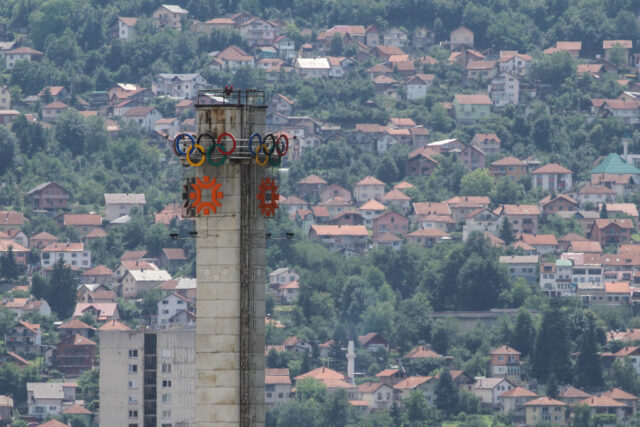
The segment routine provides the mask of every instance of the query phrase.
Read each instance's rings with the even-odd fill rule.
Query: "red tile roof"
[[[103,265],[99,265],[85,271],[80,275],[85,276],[90,276],[103,275],[110,276],[114,274],[112,270],[107,267]]]
[[[365,237],[369,235],[367,230],[365,226],[361,225],[321,225],[315,224],[310,227],[317,235],[322,236],[356,236]]]
[[[603,396],[592,396],[579,402],[580,405],[586,405],[590,407],[610,408],[613,407],[622,408],[626,407],[626,405],[613,399],[609,397]]]
[[[525,388],[521,387],[515,387],[510,390],[500,395],[501,398],[510,397],[515,397],[513,398],[522,397],[537,397],[539,396],[535,393]]]
[[[380,185],[384,186],[385,184],[381,181],[371,176],[367,176],[361,180],[356,183],[355,186],[366,185]]]
[[[631,290],[628,282],[605,282],[604,285],[606,294],[607,293],[611,293],[630,294]]]
[[[302,379],[309,378],[313,378],[317,380],[332,380],[330,379],[339,380],[344,380],[345,376],[338,372],[328,368],[324,367],[319,367],[308,372],[300,375],[294,378],[296,381]]]
[[[326,181],[317,175],[313,174],[312,174],[297,182],[299,183],[297,184],[303,184],[322,185],[326,185],[328,181]]]
[[[130,328],[126,325],[116,320],[110,320],[100,327],[99,330],[104,331],[109,331],[114,330],[121,331],[130,330]]]
[[[526,164],[522,161],[514,157],[510,156],[507,157],[496,161],[495,161],[490,164],[493,166],[525,166]]]
[[[88,226],[86,225],[95,226],[102,226],[102,216],[98,214],[65,214],[63,217],[63,224],[66,226]]]
[[[43,249],[42,248],[42,252],[79,252],[84,251],[84,244],[80,242],[81,243],[72,243],[56,242],[52,242]]]
[[[163,248],[162,251],[164,253],[168,260],[173,261],[183,261],[187,259],[183,248]]]
[[[560,165],[555,163],[551,163],[541,167],[531,172],[533,174],[573,174],[572,171]]]
[[[612,388],[614,389],[602,393],[602,396],[610,398],[616,400],[639,400],[640,398],[621,389],[617,388]]]
[[[567,398],[571,399],[580,398],[586,398],[591,397],[591,395],[583,391],[576,388],[570,386],[564,391],[558,395],[562,398]]]
[[[65,414],[80,415],[89,415],[93,414],[93,413],[84,407],[76,404],[73,405],[62,410],[61,413]]]
[[[567,406],[564,402],[547,397],[542,397],[535,399],[526,403],[525,402],[525,406]]]
[[[407,389],[414,389],[419,386],[425,383],[436,379],[432,376],[411,376],[406,378],[394,385],[394,389],[400,390]]]
[[[502,346],[497,348],[490,351],[489,355],[505,355],[503,354],[510,355],[520,355],[521,353],[514,349],[505,345]]]
[[[443,356],[429,348],[425,346],[419,346],[412,350],[403,357],[408,359],[419,358],[439,358],[443,357]]]
[[[460,94],[457,94],[453,96],[456,103],[463,105],[492,105],[491,99],[485,94],[464,95]]]

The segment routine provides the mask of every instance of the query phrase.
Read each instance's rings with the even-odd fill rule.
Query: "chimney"
[[[355,360],[356,356],[354,348],[354,341],[350,340],[348,343],[348,351],[346,356],[348,361],[347,374],[348,379],[351,383],[355,385]]]

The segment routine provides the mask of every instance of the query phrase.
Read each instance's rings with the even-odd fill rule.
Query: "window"
[[[133,389],[131,388],[136,388],[135,386],[135,382],[132,380],[128,380],[128,388]]]
[[[171,373],[171,364],[165,363],[163,363],[162,366],[162,373]]]
[[[137,399],[133,396],[129,396],[128,401],[131,404],[135,404],[137,403]]]
[[[129,410],[128,413],[129,418],[137,418],[138,416],[138,411],[136,410]]]
[[[171,410],[163,410],[162,415],[163,418],[171,418]]]
[[[128,354],[129,354],[129,358],[137,358],[138,356],[138,350],[136,349],[129,349]]]
[[[138,368],[137,364],[129,364],[129,373],[137,373],[138,371],[137,367]]]
[[[162,387],[165,388],[170,388],[171,386],[171,380],[163,380],[162,383]]]
[[[52,411],[54,411],[58,408],[55,406],[49,406],[49,410]]]
[[[170,403],[171,401],[171,394],[162,394],[162,403]]]

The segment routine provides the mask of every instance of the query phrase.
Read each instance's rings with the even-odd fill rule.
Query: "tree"
[[[477,169],[462,176],[460,191],[461,195],[468,196],[486,196],[490,194],[494,183],[494,178],[488,169]]]
[[[344,48],[342,35],[339,33],[335,33],[331,39],[330,46],[330,50],[331,56],[341,56]]]
[[[586,310],[584,324],[584,328],[578,340],[578,355],[575,366],[575,382],[578,387],[582,387],[588,389],[597,389],[604,385],[602,360],[599,351],[599,336],[603,336],[603,328],[597,324],[597,319],[595,313]]]
[[[17,141],[14,135],[10,132],[6,126],[0,126],[0,152],[2,152],[2,156],[0,156],[0,174],[3,175],[13,166],[14,157],[17,144]]]
[[[503,220],[499,230],[499,237],[506,243],[504,244],[508,246],[515,241],[515,238],[511,224],[508,218],[505,217]]]
[[[616,359],[611,366],[610,371],[610,375],[608,381],[608,385],[611,387],[617,387],[636,395],[640,392],[640,378],[635,369],[633,361],[631,358],[627,357],[623,359],[617,358]]]
[[[36,299],[47,299],[49,296],[49,284],[46,279],[37,273],[36,272],[31,280],[31,295]]]
[[[558,398],[559,390],[559,386],[558,381],[555,375],[555,374],[552,373],[549,377],[547,381],[546,388],[546,392],[547,396],[551,398],[556,399]]]
[[[519,202],[523,192],[522,186],[521,186],[515,181],[507,177],[500,177],[496,182],[495,187],[491,194],[491,199],[494,205],[509,204],[515,204]]]
[[[524,357],[530,354],[533,348],[533,344],[535,339],[535,330],[532,317],[528,310],[520,308],[516,317],[514,332],[510,346],[521,352]]]
[[[558,381],[569,382],[571,375],[570,350],[570,343],[567,326],[567,319],[561,308],[560,304],[557,300],[552,300],[550,306],[544,313],[541,325],[536,338],[533,355],[532,375],[541,381],[546,381],[551,374],[555,374]]]
[[[83,154],[86,148],[87,130],[86,124],[83,118],[76,112],[71,109],[66,109],[63,113],[59,115],[56,121],[55,136],[61,146],[68,149],[72,154],[76,155]]]
[[[325,414],[324,425],[334,427],[344,427],[349,422],[351,405],[350,405],[348,396],[345,390],[341,389],[328,394],[327,394],[323,410],[324,414]]]
[[[69,266],[65,265],[61,257],[54,265],[52,275],[49,284],[49,293],[47,301],[53,312],[57,314],[60,319],[65,319],[71,316],[75,307],[77,299],[77,287],[78,279],[76,274],[71,270]]]
[[[575,74],[576,65],[568,52],[557,52],[550,55],[543,55],[538,59],[534,60],[531,66],[531,73],[533,78],[537,80],[550,83],[555,87],[557,87],[565,81],[565,79]]]
[[[608,52],[608,60],[613,64],[619,69],[627,68],[628,64],[628,59],[629,57],[627,51],[620,43],[616,43]]]
[[[405,409],[408,419],[411,424],[415,423],[419,424],[427,419],[429,414],[429,408],[425,396],[421,391],[417,390],[413,390],[410,394],[408,398],[404,401]]]
[[[12,246],[10,246],[6,255],[0,258],[0,272],[4,280],[12,281],[17,279],[19,275],[19,269],[15,257]]]
[[[602,203],[600,213],[600,218],[603,219],[608,219],[609,215],[606,207],[606,203]]]
[[[449,371],[447,370],[441,373],[435,388],[435,406],[446,414],[447,417],[453,415],[458,411],[459,395],[458,390],[453,381]]]

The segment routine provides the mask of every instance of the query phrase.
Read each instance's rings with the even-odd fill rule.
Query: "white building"
[[[11,105],[11,95],[7,87],[5,86],[0,86],[0,110],[9,110]]]
[[[57,415],[65,408],[71,406],[75,403],[75,395],[76,383],[63,383],[59,382],[45,383],[37,383],[27,382],[27,399],[29,416],[43,419],[50,415]]]
[[[466,218],[463,227],[463,240],[466,240],[471,232],[476,231],[487,233],[497,236],[499,235],[499,229],[502,224],[503,218],[487,208],[483,208],[475,211]]]
[[[143,210],[146,203],[145,194],[121,193],[105,193],[104,195],[106,211],[106,221],[112,221],[125,215],[129,215],[134,207],[138,207]]]
[[[101,328],[99,332],[100,350],[99,383],[100,403],[100,427],[143,425],[164,426],[195,426],[195,399],[196,377],[195,344],[195,329],[129,330],[122,328]],[[144,406],[156,408],[153,412],[145,413]]]
[[[561,259],[554,262],[540,264],[540,287],[541,291],[549,296],[566,296],[575,295],[576,287],[572,285],[573,263],[569,260],[565,260]]]
[[[176,293],[172,293],[157,302],[157,324],[161,327],[166,327],[173,326],[171,319],[179,313],[185,311],[189,311],[189,307],[194,302],[185,297]]]
[[[137,18],[127,17],[119,17],[117,23],[118,38],[122,40],[127,40],[133,38],[135,35],[135,30],[134,28],[137,22]]]
[[[519,101],[520,85],[520,79],[510,73],[503,72],[491,80],[491,84],[489,86],[488,91],[494,107],[502,107],[510,104],[514,105],[518,105]]]
[[[406,96],[408,100],[415,100],[425,98],[427,90],[431,85],[433,81],[435,76],[432,74],[417,74],[410,77],[404,84],[406,88]]]
[[[530,65],[532,61],[532,56],[509,51],[500,51],[499,67],[499,71],[510,73],[513,75],[522,77],[529,75]]]
[[[153,106],[146,106],[142,107],[133,107],[125,111],[122,115],[124,119],[129,121],[133,121],[146,130],[149,131],[153,130],[154,126],[154,123],[161,119],[162,117],[161,113]]]
[[[167,5],[163,4],[153,12],[152,17],[156,25],[162,27],[170,27],[179,30],[182,28],[182,18],[188,16],[188,11],[177,5]]]
[[[21,60],[25,60],[30,62],[40,60],[44,53],[28,47],[20,47],[15,49],[4,52],[5,60],[5,66],[7,70],[12,69],[16,62]]]
[[[239,25],[238,28],[249,47],[270,46],[273,42],[276,36],[276,27],[269,22],[260,18],[253,18]]]
[[[271,369],[267,368],[265,371],[265,403],[267,406],[271,406],[282,403],[286,403],[290,401],[292,397],[291,386],[291,382],[288,368],[278,369]]]
[[[208,85],[207,81],[198,73],[182,74],[160,73],[152,84],[152,93],[157,96],[165,95],[180,99],[192,99],[197,96],[198,90],[205,89]]]
[[[572,188],[572,180],[573,172],[570,170],[558,164],[551,163],[538,168],[531,173],[532,177],[532,184],[533,188],[539,188],[545,191],[556,192],[566,192]]]
[[[44,268],[52,267],[59,259],[62,259],[64,263],[72,267],[77,268],[88,269],[92,267],[91,260],[91,250],[85,250],[83,242],[74,243],[52,242],[41,251],[41,267]]]
[[[316,58],[302,58],[300,57],[296,59],[295,66],[295,70],[301,75],[306,78],[328,77],[331,68],[328,60],[326,57]]]
[[[140,296],[145,292],[156,287],[162,283],[172,279],[171,275],[165,270],[139,269],[141,270],[128,270],[124,275],[121,281],[123,298],[135,298]]]
[[[299,275],[290,268],[278,268],[269,274],[269,285],[273,287],[277,287],[284,284],[295,281],[299,280]]]
[[[504,378],[496,378],[476,377],[476,382],[472,391],[476,396],[480,398],[483,404],[492,407],[498,407],[500,403],[499,396],[515,387],[510,381]]]

